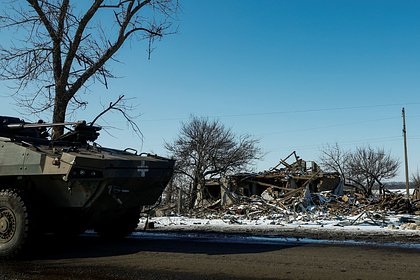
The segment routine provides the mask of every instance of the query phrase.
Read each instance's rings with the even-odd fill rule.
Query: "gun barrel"
[[[63,126],[70,125],[76,125],[82,123],[80,122],[64,122],[62,123],[22,123],[8,124],[7,127],[11,129],[17,129],[30,128],[49,127]]]

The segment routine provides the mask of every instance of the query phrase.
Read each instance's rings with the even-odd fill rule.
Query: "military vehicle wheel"
[[[27,207],[23,199],[15,189],[5,189],[0,191],[0,258],[12,258],[19,254],[23,249],[27,242],[29,230],[29,221]]]
[[[113,219],[109,220],[106,224],[96,225],[95,230],[101,237],[109,239],[115,239],[122,238],[134,232],[138,225],[139,220],[140,216],[140,211],[132,211],[118,218]]]

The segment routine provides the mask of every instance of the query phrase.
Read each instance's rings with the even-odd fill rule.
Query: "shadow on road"
[[[235,239],[229,239],[224,236],[219,239],[215,235],[211,239],[207,238],[201,239],[197,237],[191,238],[187,236],[184,238],[173,238],[166,236],[166,238],[137,236],[132,236],[119,240],[106,240],[92,234],[63,239],[57,238],[52,236],[44,237],[36,242],[22,260],[28,261],[85,258],[106,257],[133,254],[143,252],[164,252],[194,254],[220,255],[233,254],[244,254],[274,251],[302,245],[304,244],[292,243],[271,244],[242,242]]]

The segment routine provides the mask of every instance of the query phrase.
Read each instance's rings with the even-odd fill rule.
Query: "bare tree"
[[[418,169],[416,172],[417,173],[412,174],[412,178],[411,178],[414,189],[413,196],[414,199],[420,199],[420,173]]]
[[[189,208],[193,208],[197,199],[197,194],[200,190],[199,187],[204,185],[205,179],[245,169],[253,160],[261,158],[261,150],[257,146],[259,141],[248,135],[244,135],[236,137],[233,132],[218,121],[211,121],[206,118],[192,117],[191,121],[182,124],[180,134],[176,140],[172,143],[165,143],[165,147],[173,156],[177,161],[177,171],[181,174],[188,177],[191,183]]]
[[[378,148],[376,150],[369,146],[367,147],[358,147],[354,152],[350,154],[347,165],[348,169],[349,177],[360,185],[362,185],[364,190],[367,195],[371,195],[373,187],[377,184],[381,190],[383,186],[382,180],[394,178],[397,174],[400,164],[398,160],[393,158],[389,153],[385,153],[384,149]]]
[[[26,1],[10,1],[9,5],[2,4],[2,14],[0,18],[0,29],[13,29],[15,39],[11,39],[11,43],[0,47],[0,78],[15,81],[17,86],[15,96],[19,103],[26,107],[32,112],[38,113],[48,110],[53,110],[52,122],[64,122],[69,104],[75,109],[85,106],[86,102],[82,100],[79,91],[88,87],[87,81],[98,81],[107,87],[108,79],[115,77],[106,65],[111,58],[115,60],[114,56],[127,40],[133,37],[147,41],[149,53],[152,49],[151,45],[155,39],[171,32],[172,16],[176,13],[178,6],[178,0],[105,0],[83,1],[57,0],[28,0]],[[54,137],[59,137],[63,132],[61,126],[54,130]]]
[[[321,151],[322,153],[320,160],[321,164],[326,170],[339,172],[348,183],[347,184],[352,185],[361,190],[367,195],[371,195],[373,187],[377,185],[382,192],[383,184],[383,180],[390,179],[396,176],[400,165],[398,160],[393,158],[382,149],[374,149],[370,146],[366,147],[358,147],[353,151],[344,151],[337,143],[334,145],[328,145]]]
[[[323,168],[327,171],[333,171],[339,173],[345,180],[346,174],[346,166],[349,155],[349,151],[345,151],[336,143],[333,145],[327,144],[321,151],[320,162]]]

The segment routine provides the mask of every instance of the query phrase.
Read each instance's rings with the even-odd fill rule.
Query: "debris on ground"
[[[242,220],[250,220],[267,219],[272,220],[274,224],[290,223],[297,221],[317,222],[322,224],[322,221],[335,220],[340,221],[338,226],[361,224],[364,223],[385,227],[388,225],[387,216],[401,214],[416,214],[420,205],[419,201],[409,201],[404,194],[388,192],[384,195],[380,197],[365,197],[360,194],[345,194],[341,196],[333,194],[329,191],[306,194],[306,188],[300,188],[289,191],[287,194],[278,197],[268,196],[260,196],[254,195],[250,197],[243,196],[239,198],[237,203],[228,207],[210,208],[200,208],[191,210],[190,215],[196,218],[209,218],[229,220],[231,223],[240,224]],[[414,229],[412,225],[403,228]]]
[[[366,224],[391,228],[401,226],[401,229],[420,229],[420,220],[401,222],[397,226],[389,221],[389,215],[405,214],[420,215],[420,200],[409,199],[404,193],[385,191],[380,196],[368,196],[353,190],[345,190],[343,180],[337,172],[323,172],[314,161],[309,165],[293,152],[286,159],[295,156],[295,162],[290,164],[283,160],[276,166],[268,171],[255,174],[237,174],[211,181],[204,187],[206,195],[200,200],[208,202],[190,211],[189,216],[196,218],[215,219],[222,219],[231,224],[241,224],[246,220],[258,220],[262,219],[271,220],[273,225],[292,223],[297,221],[321,224],[325,221],[337,220],[336,226]]]

